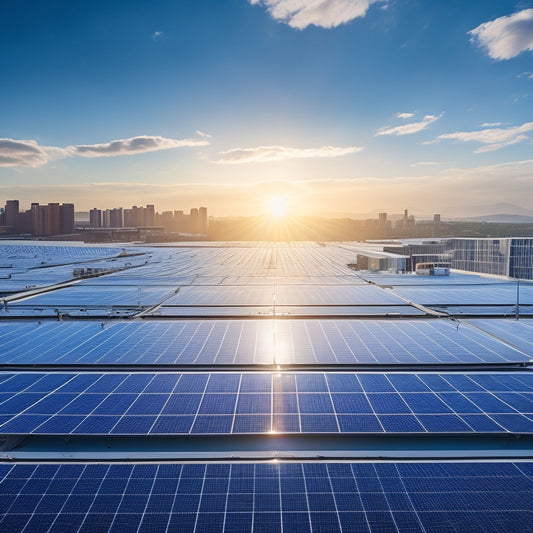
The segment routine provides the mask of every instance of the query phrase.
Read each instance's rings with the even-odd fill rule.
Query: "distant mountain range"
[[[528,209],[509,203],[496,203],[498,204],[450,207],[435,211],[440,212],[443,221],[452,220],[470,222],[522,223],[533,223],[533,210]],[[356,213],[339,212],[326,214],[323,216],[334,218],[342,218],[363,219],[378,218],[378,212]],[[409,214],[414,214],[417,221],[433,219],[433,213],[427,214],[421,213],[414,209],[409,211]],[[395,213],[388,213],[389,220],[394,220],[403,217],[403,213],[399,214]]]
[[[467,214],[458,214],[450,215],[459,220],[475,222],[517,223],[533,223],[533,210],[523,208],[514,204],[506,203],[498,203],[496,204],[481,206],[473,206],[467,209]],[[464,213],[464,209],[456,210]]]

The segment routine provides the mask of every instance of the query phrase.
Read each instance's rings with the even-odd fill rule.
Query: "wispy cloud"
[[[52,160],[75,156],[91,158],[130,155],[182,147],[195,147],[209,145],[208,134],[202,134],[200,139],[171,139],[158,136],[138,136],[133,138],[113,141],[101,144],[69,146],[65,148],[49,146],[40,146],[36,140],[17,140],[6,138],[0,140],[0,167],[18,167],[23,166],[38,167],[44,165]]]
[[[516,77],[521,78],[533,79],[533,72],[523,72]]]
[[[385,135],[405,135],[417,133],[427,128],[431,124],[441,118],[442,114],[438,116],[432,115],[425,115],[422,121],[418,122],[415,122],[394,127],[388,126],[382,128],[375,134],[376,136]],[[402,118],[409,118],[407,117],[399,117]]]
[[[484,128],[491,127],[496,127],[501,125],[501,123],[499,122],[492,122],[488,123],[484,123],[480,126]]]
[[[294,0],[248,0],[251,4],[263,6],[274,19],[283,22],[296,29],[304,29],[310,25],[326,28],[332,28],[351,21],[356,18],[364,17],[370,6],[372,4],[383,0],[314,0],[310,1]]]
[[[533,9],[525,9],[525,10],[484,23],[467,33],[471,36],[471,42],[476,43],[486,50],[486,51],[491,58],[498,60],[510,59],[527,50],[533,50]]]
[[[414,115],[413,113],[405,112],[400,112],[395,115],[399,118],[404,119],[408,119],[413,117]]]
[[[197,130],[196,133],[199,137],[206,139],[208,139],[212,137],[212,135],[206,133],[199,130]]]
[[[152,35],[152,39],[155,40],[162,40],[166,38],[166,36],[164,32],[162,31],[154,31]]]
[[[158,136],[138,136],[129,139],[117,140],[102,144],[82,145],[69,146],[67,149],[70,154],[89,158],[128,155],[143,153],[181,147],[187,147],[204,146],[210,143],[204,139],[182,139],[184,140],[166,138]]]
[[[227,164],[235,164],[257,162],[266,162],[279,161],[289,159],[314,158],[331,158],[359,152],[364,148],[355,146],[347,147],[343,147],[325,146],[317,148],[308,148],[304,149],[280,146],[261,146],[250,148],[238,148],[219,153],[220,156],[216,163]]]
[[[6,138],[0,139],[0,167],[16,167],[21,166],[38,167],[44,165],[50,160],[62,158],[69,156],[68,152],[61,148],[53,147],[41,146],[34,140],[17,140]]]
[[[504,147],[525,141],[529,138],[525,134],[533,130],[533,122],[529,122],[519,126],[504,128],[489,128],[481,130],[466,132],[457,132],[439,135],[435,141],[449,139],[464,142],[469,142],[473,141],[481,143],[485,145],[475,150],[475,153],[481,153],[498,150]]]
[[[409,165],[414,168],[417,167],[422,167],[435,166],[442,165],[443,163],[435,161],[422,161]]]

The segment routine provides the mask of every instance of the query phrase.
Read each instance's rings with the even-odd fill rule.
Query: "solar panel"
[[[237,373],[137,373],[133,374],[117,373],[108,374],[40,373],[10,375],[0,383],[0,416],[4,417],[0,434],[188,434],[277,432],[318,433],[379,433],[388,432],[443,433],[458,432],[533,433],[533,375],[529,373],[482,374],[320,373],[289,372],[269,374]]]
[[[0,464],[0,489],[1,493],[0,526],[3,531],[122,531],[126,530],[147,531],[178,530],[182,532],[218,531],[286,531],[291,532],[344,531],[530,531],[533,496],[533,463],[296,463],[156,464]]]
[[[432,435],[429,446],[437,442],[452,461],[455,453],[445,436],[454,434],[478,455],[475,442],[508,442],[501,435],[533,433],[533,375],[527,367],[485,372],[487,363],[528,363],[533,353],[527,321],[469,323],[430,319],[399,296],[457,313],[512,313],[516,285],[475,276],[454,275],[443,281],[413,276],[364,275],[375,283],[395,287],[391,290],[368,284],[347,268],[360,244],[190,243],[173,248],[129,248],[144,254],[137,259],[117,258],[116,267],[134,260],[136,268],[92,279],[12,304],[0,322],[0,364],[35,365],[20,372],[0,372],[0,435],[57,435],[61,438],[27,439],[16,455],[27,459],[36,444],[42,464],[0,462],[0,527],[2,531],[235,531],[472,531],[526,531],[533,520],[533,463],[373,462],[233,462],[201,452],[207,463],[157,463],[151,452],[162,451],[160,436],[182,436],[177,442],[212,442],[201,436],[232,435],[269,452],[278,440],[267,434],[288,434],[286,443],[303,436],[310,453],[321,455],[320,442],[343,445],[337,437],[357,434],[375,442],[379,435]],[[16,291],[27,285],[44,285],[71,278],[73,263],[102,258],[101,266],[121,250],[89,252],[47,248],[14,264],[11,279],[2,279],[2,291]],[[124,463],[113,463],[121,450],[99,448],[103,464],[56,463],[64,458],[55,446],[69,435],[122,435],[121,442],[140,435]],[[71,312],[114,317],[161,303],[146,320],[45,320],[57,307]],[[215,366],[230,365],[315,365],[314,371],[244,372]],[[383,371],[320,371],[320,365],[382,365]],[[430,367],[436,364],[481,364],[479,372],[437,372]],[[164,372],[158,365],[211,365],[210,371]],[[91,365],[90,369],[46,372],[41,365]],[[521,314],[529,313],[531,286],[523,285]],[[42,322],[4,321],[16,315],[42,317]],[[417,372],[393,372],[397,364],[417,364]],[[106,373],[100,365],[124,365]],[[29,270],[43,259],[48,267]],[[150,368],[137,372],[130,367],[143,364]],[[416,460],[417,450],[401,450]],[[93,439],[73,439],[78,444]]]
[[[49,306],[64,307],[111,306],[136,306],[156,305],[174,293],[175,287],[152,287],[148,286],[132,287],[103,287],[81,286],[77,285],[60,289],[31,297],[15,302],[11,306],[15,308],[20,306],[29,307]]]
[[[527,320],[493,319],[489,320],[485,319],[469,319],[468,323],[481,330],[517,348],[531,357],[533,357],[533,321]]]
[[[425,305],[470,305],[474,304],[491,305],[500,304],[505,305],[514,304],[516,301],[516,284],[512,283],[503,284],[491,284],[490,289],[484,286],[445,287],[439,286],[418,288],[412,287],[396,287],[393,292],[410,301]],[[520,289],[520,299],[523,304],[533,304],[533,285],[529,284],[524,284]]]
[[[527,355],[474,328],[458,325],[446,320],[309,320],[232,320],[109,322],[47,322],[23,325],[12,323],[0,325],[0,364],[39,364],[198,364],[273,364],[275,355],[277,364],[398,364],[440,364],[524,362],[530,359]]]

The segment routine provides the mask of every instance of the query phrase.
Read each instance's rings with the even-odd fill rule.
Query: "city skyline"
[[[0,196],[6,199],[75,202],[77,210],[118,205],[157,204],[163,210],[205,202],[213,216],[250,215],[268,211],[272,197],[283,195],[291,213],[314,214],[393,212],[400,204],[416,214],[438,212],[448,217],[467,213],[469,207],[507,203],[526,209],[533,187],[531,93],[532,87],[533,3],[451,1],[441,5],[425,5],[415,1],[323,0],[312,7],[298,7],[286,0],[236,0],[222,4],[206,0],[200,4],[160,1],[147,7],[143,2],[96,2],[82,9],[63,2],[6,6],[4,20],[9,21],[0,37],[4,78],[0,140]]]

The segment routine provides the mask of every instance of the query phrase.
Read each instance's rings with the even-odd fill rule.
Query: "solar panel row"
[[[227,320],[116,322],[45,322],[37,324],[0,323],[0,363],[109,364],[272,364],[275,357],[278,364],[300,363],[383,364],[412,363],[417,364],[526,362],[533,354],[533,345],[520,345],[525,354],[474,328],[440,320],[322,320]]]
[[[0,528],[4,531],[148,531],[213,532],[226,531],[347,532],[380,531],[459,531],[480,532],[533,531],[533,463],[395,463],[312,463],[171,464],[28,464],[0,465]]]
[[[188,435],[284,433],[315,434],[434,434],[423,441],[446,449],[444,435],[533,433],[533,374],[526,369],[494,373],[423,372],[413,373],[389,371],[397,364],[526,363],[533,355],[526,324],[497,330],[440,320],[388,320],[171,320],[84,322],[0,323],[0,364],[90,364],[90,371],[0,373],[0,434],[83,435]],[[103,452],[101,459],[108,464],[0,464],[0,527],[2,531],[249,531],[319,532],[324,531],[533,531],[533,462],[436,463],[235,462],[143,464],[128,454],[129,463],[116,463]],[[394,291],[367,285],[345,266],[354,259],[357,246],[247,244],[243,245],[149,249],[145,265],[22,301],[19,312],[34,312],[34,305],[77,309],[86,306],[152,305],[171,296],[156,312],[176,317],[181,312],[233,312],[232,306],[262,303],[269,314],[275,292],[277,313],[314,312],[338,314],[341,303],[352,312],[417,312],[396,295],[401,294],[420,303],[507,304],[512,285],[472,286],[472,276],[451,277],[440,287],[412,275],[408,281],[423,287],[398,287],[408,276],[389,276]],[[223,372],[127,372],[105,373],[100,364],[276,364],[383,364],[386,372]],[[32,439],[43,444],[42,455],[56,461],[60,458],[48,439]],[[52,279],[69,274],[70,267],[55,267],[46,273]],[[17,457],[30,451],[22,443]],[[149,437],[138,442],[160,442]]]
[[[0,384],[0,432],[7,434],[161,434],[258,433],[275,431],[281,433],[383,433],[502,432],[533,433],[533,374],[471,374],[410,374],[286,373],[276,374],[198,373],[176,374],[85,374],[17,374],[7,377]]]

